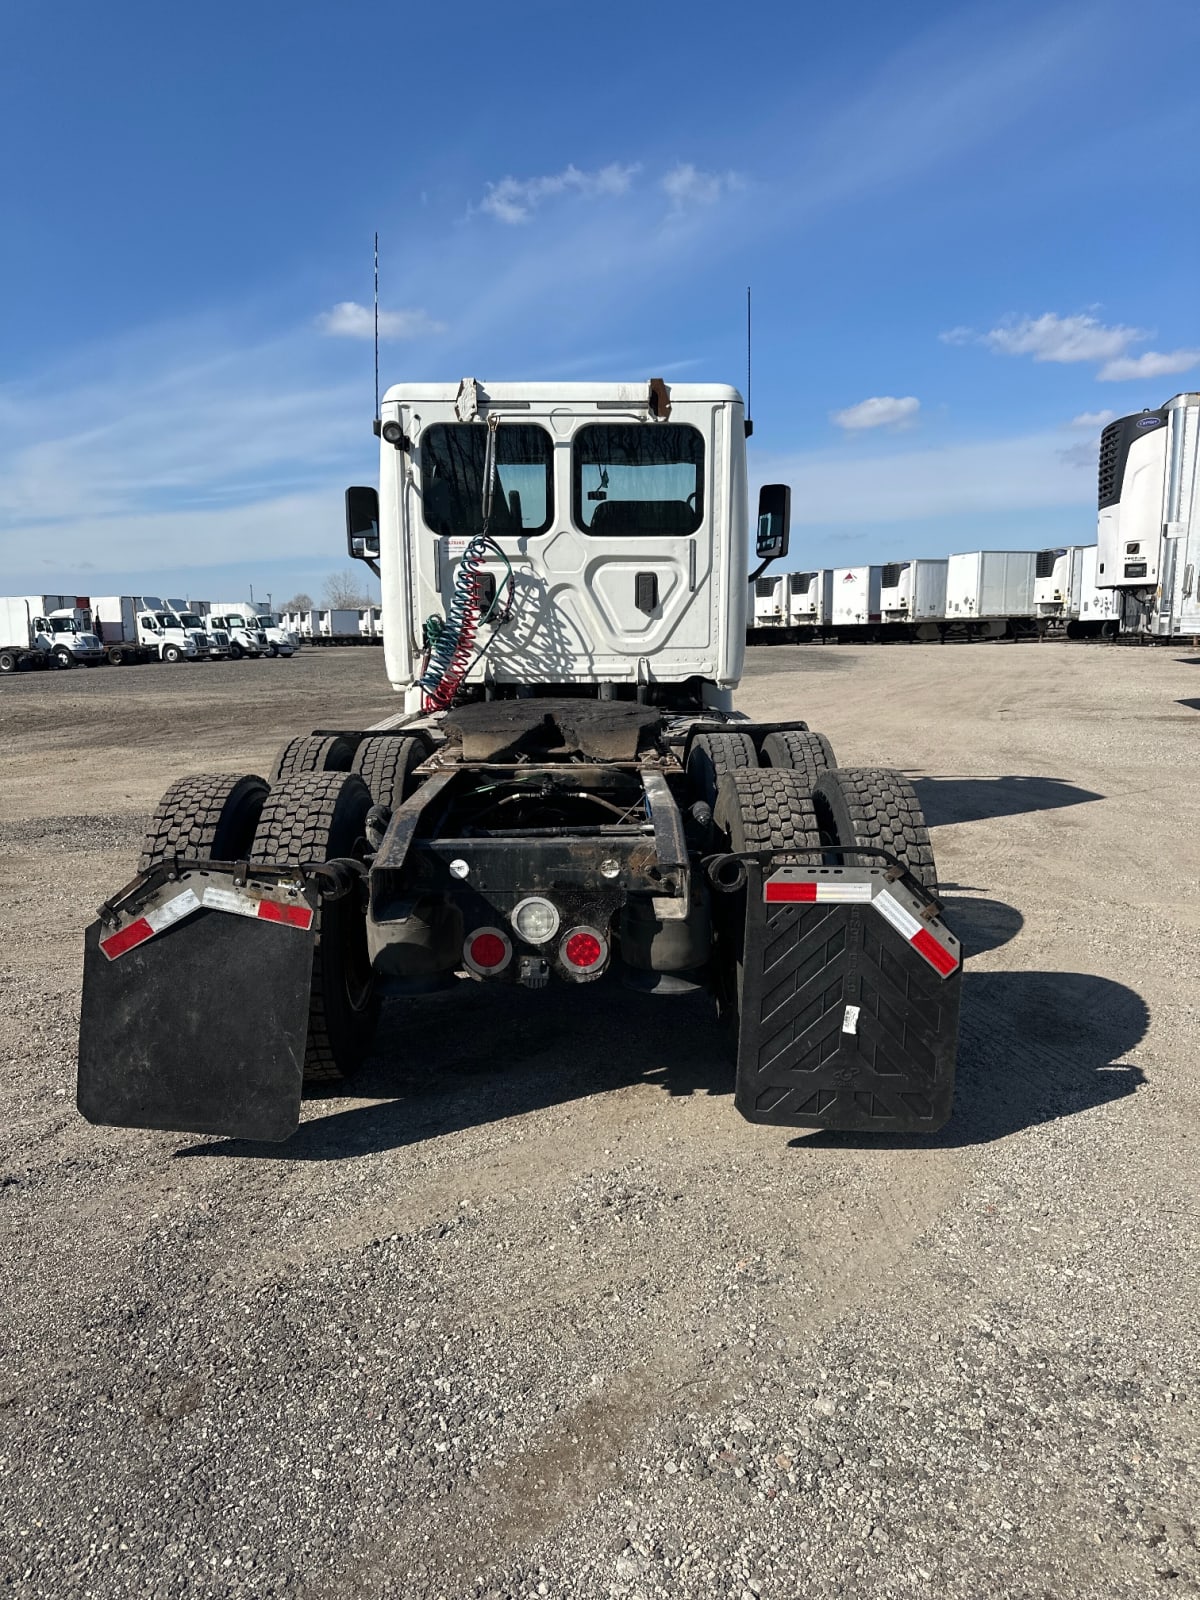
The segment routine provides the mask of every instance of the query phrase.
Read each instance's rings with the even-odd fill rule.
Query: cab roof
[[[547,381],[497,382],[478,380],[479,400],[499,407],[509,404],[525,405],[552,402],[587,405],[602,404],[637,406],[649,406],[649,379],[631,382],[573,383]],[[460,391],[460,382],[402,383],[389,386],[383,397],[384,402],[438,402],[453,404]],[[667,384],[672,404],[695,403],[743,403],[741,393],[731,385],[714,384]]]

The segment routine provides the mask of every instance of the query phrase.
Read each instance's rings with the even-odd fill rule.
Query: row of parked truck
[[[33,595],[0,598],[0,675],[24,668],[126,665],[156,660],[170,662],[292,656],[300,641],[277,613],[265,612],[247,602],[214,602],[144,596]]]
[[[1030,637],[1060,631],[1073,638],[1117,633],[1121,614],[1120,596],[1111,588],[1097,587],[1097,546],[1089,545],[1034,551],[980,551],[884,564],[790,573],[755,579],[749,621],[750,636],[765,641],[798,641],[817,637],[937,640],[944,638]]]

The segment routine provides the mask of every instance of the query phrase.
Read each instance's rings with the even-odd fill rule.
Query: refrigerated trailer
[[[1035,566],[1034,609],[1039,626],[1043,631],[1064,629],[1079,616],[1082,590],[1084,546],[1050,548],[1037,553]]]
[[[793,637],[803,638],[826,632],[832,622],[832,569],[821,569],[816,571],[789,573],[786,578],[788,627]]]
[[[833,570],[831,581],[832,605],[831,626],[840,637],[865,637],[877,635],[882,618],[881,599],[882,567],[868,565]]]
[[[1101,433],[1098,476],[1097,583],[1125,596],[1122,626],[1153,639],[1200,638],[1200,392],[1178,394],[1158,409],[1119,418]]]
[[[837,768],[829,742],[797,719],[765,723],[734,709],[745,654],[749,541],[744,404],[736,389],[716,384],[488,384],[467,380],[389,388],[382,403],[379,486],[347,490],[347,550],[382,576],[385,668],[401,707],[368,727],[320,716],[284,742],[270,777],[225,772],[180,778],[162,797],[137,872],[87,929],[78,1082],[79,1109],[94,1122],[279,1140],[297,1127],[303,1085],[348,1076],[378,1042],[383,994],[408,996],[385,1013],[396,1051],[422,991],[471,983],[536,1004],[549,985],[623,984],[655,996],[708,995],[737,1044],[730,1070],[736,1108],[752,1122],[894,1134],[936,1131],[951,1112],[963,951],[941,916],[933,855],[915,791],[896,771]],[[790,490],[767,484],[760,490],[754,541],[759,570],[787,556]],[[216,1013],[271,1018],[231,1044]],[[454,1027],[455,1006],[440,1004],[441,1028]]]
[[[937,639],[940,625],[945,615],[948,561],[944,559],[917,559],[886,564],[881,568],[880,599],[881,615],[886,637],[910,636],[925,639]]]
[[[752,592],[752,617],[751,626],[756,630],[777,630],[782,628],[786,620],[785,578],[780,575],[767,575],[755,579],[751,586]]]
[[[1034,589],[1037,551],[976,551],[952,554],[948,558],[945,621],[971,637],[999,637],[1027,634],[1035,631]]]

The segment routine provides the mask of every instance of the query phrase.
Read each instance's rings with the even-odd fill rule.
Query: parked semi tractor
[[[916,792],[896,771],[837,767],[829,742],[801,720],[759,721],[734,709],[745,649],[749,537],[744,402],[733,388],[715,385],[460,382],[392,387],[382,402],[380,486],[347,491],[347,548],[382,575],[385,673],[402,706],[368,728],[323,717],[286,738],[270,775],[215,773],[177,779],[154,815],[135,877],[108,900],[87,932],[79,1063],[78,1105],[95,1122],[279,1140],[297,1127],[303,1082],[349,1076],[373,1045],[385,990],[420,1006],[422,990],[471,982],[537,999],[548,985],[610,980],[665,998],[706,991],[736,1038],[736,1107],[753,1122],[895,1133],[934,1132],[950,1114],[963,952],[941,916],[934,859]],[[790,491],[771,484],[760,490],[755,536],[760,567],[787,554]],[[215,1009],[265,1019],[236,1050],[211,1022]],[[406,1009],[388,1009],[396,1049],[403,1049]]]
[[[186,599],[167,597],[166,607],[175,614],[184,630],[196,637],[198,645],[202,635],[204,643],[200,651],[211,660],[226,660],[231,657],[232,651],[230,635],[225,629],[211,625],[209,618],[205,616]]]
[[[298,640],[287,627],[279,614],[258,609],[248,602],[215,601],[212,609],[227,619],[235,616],[240,619],[245,630],[262,637],[265,642],[265,649],[260,648],[260,654],[290,657],[298,646]]]
[[[1120,418],[1108,425],[1101,433],[1098,482],[1097,583],[1123,596],[1123,628],[1156,639],[1200,638],[1200,392],[1178,394],[1159,408]]]
[[[0,672],[8,673],[27,666],[52,665],[60,668],[101,665],[105,659],[102,644],[94,632],[87,600],[73,595],[36,595],[0,598]]]
[[[205,616],[206,626],[224,631],[229,638],[231,654],[234,659],[266,657],[270,652],[268,641],[265,634],[257,625],[257,620],[249,620],[238,612],[229,612],[215,607]]]

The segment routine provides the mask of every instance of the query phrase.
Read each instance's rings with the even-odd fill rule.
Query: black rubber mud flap
[[[110,957],[100,945],[103,938],[112,950],[113,927],[96,921],[86,929],[77,1101],[82,1116],[96,1124],[283,1141],[298,1127],[314,940],[312,929],[248,913],[236,914],[199,904],[171,921],[169,907],[187,887],[204,894],[203,875],[187,876],[149,901],[149,916],[164,922],[160,930]],[[133,937],[142,925],[133,908],[117,937]],[[306,899],[287,910],[302,917],[313,905]]]
[[[921,897],[879,868],[763,868],[747,861],[746,914],[735,1104],[753,1122],[852,1131],[931,1134],[947,1122],[952,1106],[962,970],[962,949]]]

